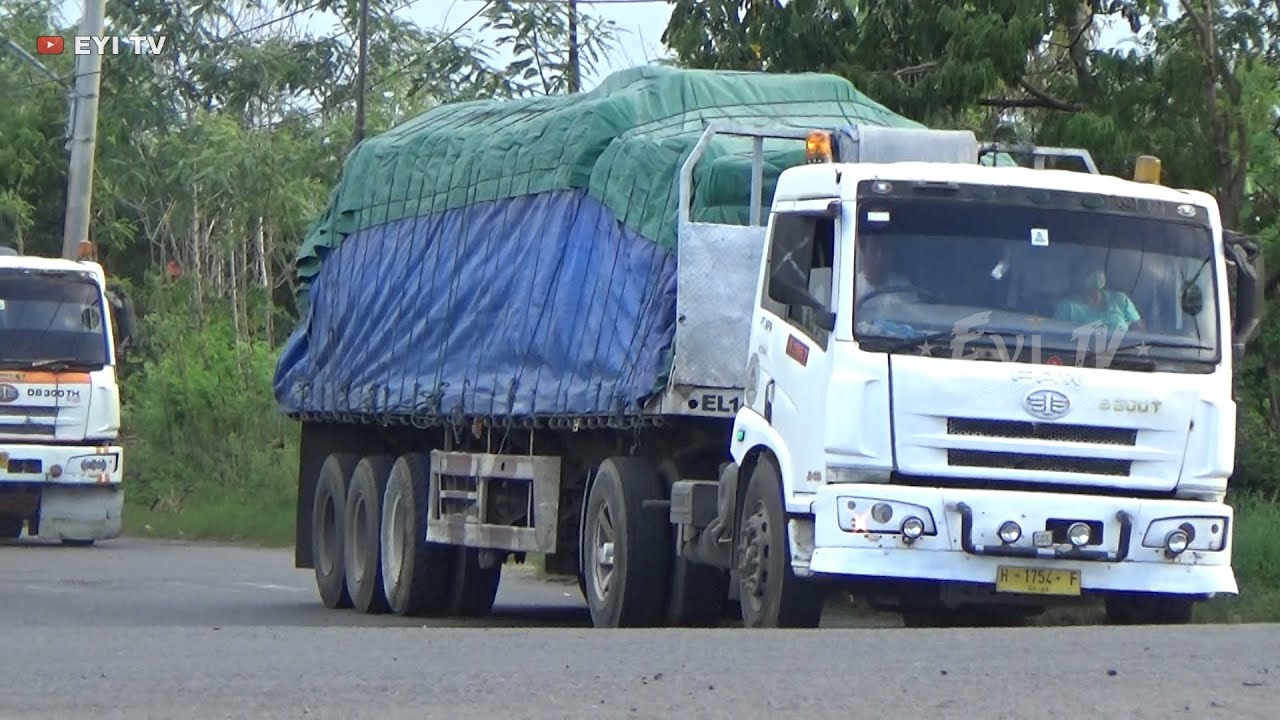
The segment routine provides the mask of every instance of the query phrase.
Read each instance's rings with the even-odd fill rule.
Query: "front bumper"
[[[50,483],[80,485],[120,484],[123,476],[123,448],[116,446],[99,446],[93,445],[73,446],[15,444],[0,443],[0,482],[23,483]]]
[[[798,575],[931,580],[994,585],[999,567],[1018,567],[1077,570],[1083,591],[1128,591],[1207,595],[1239,592],[1231,565],[1233,509],[1227,505],[1192,501],[1135,499],[1087,495],[909,487],[879,484],[826,485],[814,497],[811,535],[804,521],[792,521],[792,561]],[[1033,533],[1055,526],[1050,521],[1085,522],[1102,531],[1099,540],[1071,556],[1069,543],[1057,543],[1037,549]],[[1175,527],[1188,517],[1201,531],[1196,542],[1179,556],[1167,557],[1163,542],[1166,528]],[[896,530],[903,517],[911,512],[921,516],[930,533],[909,542]],[[1023,529],[1023,536],[1012,545],[1001,542],[998,534],[1001,524],[1012,519]],[[894,507],[897,517],[881,525],[869,514],[873,501],[883,501]],[[893,532],[872,532],[889,527]]]

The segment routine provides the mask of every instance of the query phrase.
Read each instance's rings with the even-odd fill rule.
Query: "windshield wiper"
[[[1213,351],[1214,347],[1197,344],[1192,344],[1169,341],[1139,341],[1122,344],[1115,349],[1115,352],[1119,352],[1143,348],[1180,349],[1184,350],[1205,351]]]
[[[73,365],[80,366],[87,364],[78,358],[74,357],[61,357],[57,358],[49,358],[33,360],[26,365],[31,368],[43,368],[47,367],[56,370],[64,370]]]

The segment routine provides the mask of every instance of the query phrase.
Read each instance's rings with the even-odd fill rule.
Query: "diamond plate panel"
[[[765,242],[766,228],[714,224],[682,223],[680,229],[678,252],[677,325],[675,339],[675,360],[672,375],[672,384],[719,388],[742,388],[744,384],[754,303]]]

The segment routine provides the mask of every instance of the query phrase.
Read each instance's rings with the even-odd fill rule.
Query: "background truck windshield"
[[[868,194],[859,200],[855,260],[854,335],[865,348],[944,356],[1143,370],[1207,372],[1220,358],[1212,235],[1203,208],[1118,198],[1002,188],[957,190],[953,187],[932,193]]]
[[[96,284],[75,274],[2,270],[0,274],[0,367],[16,369],[33,367],[95,369],[105,366],[108,358],[100,290]]]

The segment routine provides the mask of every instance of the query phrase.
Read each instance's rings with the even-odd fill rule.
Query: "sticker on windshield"
[[[867,216],[867,221],[870,222],[885,223],[890,221],[891,216],[888,211],[868,211]]]
[[[1049,242],[1048,230],[1044,228],[1033,228],[1031,231],[1031,245],[1039,247],[1048,246]]]

